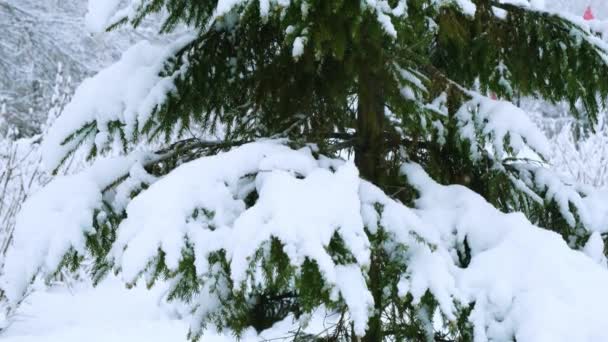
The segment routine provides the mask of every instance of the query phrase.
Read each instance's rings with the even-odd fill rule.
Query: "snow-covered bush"
[[[41,134],[26,138],[18,138],[21,134],[18,128],[11,124],[9,120],[3,120],[0,109],[0,256],[0,265],[4,265],[6,254],[13,241],[17,215],[26,200],[49,181],[51,175],[43,169],[40,145]],[[53,88],[52,95],[46,107],[48,112],[47,117],[47,122],[38,128],[46,132],[48,128],[60,114],[71,96],[70,78],[64,76],[61,63],[59,64]],[[4,319],[8,321],[13,318],[14,308],[9,308]],[[56,279],[63,281],[70,280],[61,272]],[[67,162],[64,170],[69,169],[72,162]],[[3,322],[1,329],[11,322]]]
[[[0,245],[0,265],[2,265],[5,254],[11,241],[15,222],[15,217],[25,199],[32,193],[48,181],[50,175],[42,168],[41,161],[42,161],[40,147],[41,135],[24,138],[17,138],[21,133],[18,128],[5,119],[5,107],[0,104]],[[59,64],[53,88],[53,92],[46,107],[47,111],[47,123],[42,125],[41,129],[46,132],[47,129],[60,114],[71,96],[70,78],[64,76],[61,63]]]
[[[594,132],[589,132],[586,134],[575,134],[575,130],[570,125],[566,125],[552,140],[552,155],[551,162],[559,172],[580,183],[590,186],[602,188],[608,186],[608,133],[605,128],[600,127]]]
[[[27,139],[14,140],[9,138],[0,137],[0,265],[4,265],[6,254],[13,241],[17,214],[28,196],[36,190],[48,180],[48,175],[42,170],[39,145],[39,137]],[[2,309],[0,331],[7,326],[14,310],[6,307],[5,303],[0,303],[0,309]]]
[[[8,139],[0,139],[0,239],[0,266],[3,262],[4,256],[10,244],[15,224],[15,217],[26,197],[44,183],[45,175],[40,166],[40,156],[38,146],[34,138],[15,141]]]
[[[527,150],[548,159],[550,143],[524,112],[509,101],[514,93],[582,106],[592,123],[608,93],[608,85],[602,77],[578,77],[590,67],[599,75],[608,74],[608,47],[597,37],[597,27],[538,8],[539,1],[466,1],[402,0],[398,1],[226,0],[211,2],[137,0],[90,3],[89,28],[139,23],[155,11],[165,15],[161,33],[183,31],[182,37],[162,46],[143,41],[125,52],[120,61],[82,83],[44,138],[42,156],[45,166],[56,174],[76,152],[85,151],[93,163],[82,171],[59,175],[22,205],[0,280],[2,298],[11,309],[21,301],[35,279],[51,280],[59,270],[78,268],[87,257],[93,260],[91,276],[96,283],[109,272],[116,272],[126,284],[168,282],[166,300],[181,304],[191,322],[190,338],[199,339],[210,325],[243,338],[333,339],[342,341],[439,340],[595,341],[608,339],[605,327],[608,275],[601,234],[604,226],[591,211],[584,193],[538,162],[517,157]],[[481,94],[493,92],[506,100],[494,100]]]

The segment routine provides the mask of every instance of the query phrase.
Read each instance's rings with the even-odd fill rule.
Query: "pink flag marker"
[[[585,11],[583,17],[584,20],[594,20],[595,18],[595,17],[592,11],[591,6],[588,6]]]

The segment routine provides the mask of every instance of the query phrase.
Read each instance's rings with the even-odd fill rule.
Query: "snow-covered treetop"
[[[592,120],[608,90],[597,75],[606,68],[606,44],[592,33],[589,24],[564,15],[547,12],[541,1],[500,1],[487,8],[484,1],[475,4],[469,1],[343,1],[321,6],[308,1],[280,1],[224,0],[206,3],[151,1],[90,1],[87,24],[96,31],[122,23],[138,25],[144,17],[154,12],[165,11],[162,33],[186,24],[184,37],[164,48],[144,42],[131,48],[118,63],[85,82],[45,143],[45,163],[52,171],[79,146],[85,146],[92,156],[111,149],[127,152],[140,142],[162,137],[167,141],[186,134],[191,125],[203,126],[207,132],[244,140],[275,135],[297,123],[297,135],[313,135],[306,142],[315,142],[332,134],[335,126],[352,126],[352,115],[362,59],[378,59],[379,77],[385,85],[385,107],[393,112],[415,111],[416,115],[396,115],[392,121],[397,136],[431,131],[441,142],[449,119],[447,102],[458,102],[461,132],[466,140],[479,132],[493,137],[497,155],[502,158],[507,150],[515,148],[515,155],[525,144],[541,156],[547,154],[540,135],[528,124],[523,137],[523,121],[518,121],[517,137],[506,134],[514,127],[485,125],[482,113],[474,130],[466,112],[482,106],[480,93],[492,92],[506,99],[527,94],[544,96],[552,101],[565,100],[572,104],[581,103]],[[357,31],[362,24],[379,29],[365,34]],[[383,51],[377,56],[365,55],[369,49]],[[434,41],[429,50],[419,41]],[[497,107],[485,100],[483,110]],[[377,46],[367,46],[366,39],[379,42]],[[363,21],[368,16],[377,22],[373,25]],[[498,110],[507,113],[514,109],[502,106]],[[258,55],[257,51],[275,51],[268,55]],[[342,23],[338,25],[336,13],[341,13]],[[110,89],[103,86],[109,82],[117,84]],[[417,128],[404,127],[414,122]],[[329,116],[325,112],[342,114]],[[471,39],[477,35],[484,39]]]

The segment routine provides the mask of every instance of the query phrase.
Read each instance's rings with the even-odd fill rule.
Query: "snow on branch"
[[[58,269],[67,253],[72,249],[81,255],[86,255],[85,236],[93,232],[93,223],[94,213],[103,206],[102,191],[130,170],[134,165],[149,159],[144,153],[131,156],[99,160],[83,173],[66,176],[58,176],[42,189],[30,197],[23,205],[21,210],[17,216],[12,245],[7,251],[0,286],[11,305],[17,305],[32,280],[39,275],[45,278],[53,275]]]
[[[608,64],[608,44],[605,40],[608,32],[608,21],[595,19],[591,20],[586,20],[582,17],[563,11],[557,11],[550,6],[546,5],[545,0],[500,0],[494,5],[498,8],[509,10],[516,8],[522,10],[536,13],[547,16],[552,16],[560,19],[563,27],[569,34],[571,39],[579,43],[585,42],[591,45],[602,59],[604,63]]]
[[[134,282],[148,267],[161,250],[169,272],[178,272],[188,242],[194,251],[196,272],[201,279],[210,273],[209,256],[216,251],[225,250],[230,264],[230,278],[237,284],[252,286],[265,280],[254,273],[250,280],[250,263],[260,246],[274,238],[278,239],[294,267],[301,267],[306,260],[315,261],[328,284],[336,287],[335,296],[342,295],[350,309],[358,332],[363,333],[373,301],[360,271],[369,264],[369,243],[363,229],[363,223],[359,215],[360,205],[357,195],[359,180],[357,171],[351,163],[340,166],[335,173],[321,167],[308,150],[294,151],[282,145],[270,142],[249,144],[227,153],[200,159],[179,167],[133,200],[127,208],[127,218],[118,229],[117,240],[111,253],[126,282]],[[326,249],[335,233],[339,235],[348,245],[356,261],[354,265],[336,265]],[[254,190],[259,198],[253,207],[247,208],[244,201]],[[351,289],[359,283],[359,289]]]
[[[136,23],[148,14],[148,10],[157,11],[168,4],[155,2],[148,0],[130,0],[121,6],[121,0],[110,0],[102,3],[98,0],[89,0],[89,6],[85,21],[88,29],[92,32],[101,32],[108,28],[121,23]],[[251,3],[258,2],[261,17],[267,18],[272,10],[285,13],[285,9],[291,6],[298,6],[301,10],[303,19],[307,17],[307,9],[312,7],[308,0],[301,1],[285,0],[281,1],[259,0],[218,0],[211,8],[197,9],[196,6],[191,7],[192,11],[208,12],[203,14],[205,20],[196,23],[206,28],[212,27],[212,23],[217,20],[228,16],[232,12],[247,8]],[[396,39],[397,33],[393,22],[394,18],[407,16],[407,0],[399,0],[393,7],[387,0],[367,0],[361,3],[376,15],[379,23],[387,35]]]
[[[600,220],[594,218],[590,209],[592,204],[585,201],[582,193],[576,183],[570,184],[562,177],[543,166],[526,163],[515,162],[506,164],[507,168],[513,171],[519,181],[525,192],[529,191],[540,196],[537,200],[555,203],[561,215],[570,227],[576,228],[579,221],[585,229],[592,232],[606,229],[601,227]]]
[[[285,283],[291,290],[312,262],[330,293],[328,305],[343,302],[357,334],[364,334],[374,301],[367,286],[372,237],[384,234],[389,238],[382,245],[392,263],[403,269],[403,274],[389,287],[398,289],[401,299],[410,295],[417,306],[426,294],[432,295],[445,319],[455,321],[466,307],[475,303],[469,319],[473,325],[476,340],[571,341],[583,337],[593,340],[606,338],[603,310],[608,306],[608,295],[604,290],[608,275],[597,261],[569,248],[559,235],[533,226],[522,213],[505,214],[494,208],[480,196],[462,186],[443,186],[436,183],[416,164],[405,164],[401,171],[420,196],[412,209],[389,197],[373,184],[359,179],[357,170],[352,163],[315,156],[309,147],[294,150],[277,141],[261,141],[234,148],[230,151],[185,163],[161,178],[149,180],[150,186],[137,193],[126,205],[126,217],[118,226],[108,258],[127,284],[133,283],[140,277],[154,277],[162,264],[175,294],[187,281],[194,281],[196,291],[190,295],[170,297],[189,306],[194,313],[192,331],[195,335],[220,312],[226,296],[244,295],[246,304],[270,281],[265,260],[272,257],[275,243],[290,265],[281,271],[295,278]],[[85,255],[87,236],[93,234],[94,216],[108,197],[102,191],[128,170],[138,178],[146,156],[101,161],[81,174],[57,178],[27,202],[17,221],[14,244],[8,253],[1,286],[10,302],[17,302],[35,276],[46,277],[54,273],[70,249]],[[590,255],[597,255],[598,244],[596,235],[586,248]],[[337,241],[345,248],[338,255],[332,245]],[[556,329],[536,329],[541,322]]]
[[[308,148],[296,151],[276,142],[260,142],[242,146],[229,152],[196,160],[182,165],[140,193],[126,207],[126,219],[120,224],[109,258],[120,271],[125,282],[132,283],[141,276],[153,274],[160,256],[169,274],[179,275],[192,249],[196,274],[204,284],[193,303],[201,320],[212,314],[214,305],[226,294],[210,285],[216,279],[218,264],[213,261],[218,252],[224,251],[230,264],[229,280],[236,286],[231,290],[250,293],[267,281],[258,263],[252,263],[270,242],[278,241],[292,266],[300,271],[306,263],[314,262],[331,292],[331,301],[344,300],[357,334],[364,333],[373,302],[366,285],[366,271],[369,266],[370,246],[365,227],[383,228],[394,236],[394,246],[407,245],[408,254],[403,256],[412,260],[409,272],[401,281],[402,296],[412,293],[417,302],[428,290],[436,296],[448,317],[453,318],[455,314],[450,287],[454,285],[450,273],[453,268],[448,262],[448,253],[436,254],[433,246],[440,243],[439,237],[430,230],[425,230],[411,210],[390,199],[371,184],[361,182],[353,164],[325,158],[315,159]],[[65,254],[72,249],[84,256],[85,236],[96,233],[91,230],[94,213],[102,206],[102,189],[109,184],[96,178],[100,167],[96,165],[85,173],[70,177],[60,177],[27,203],[18,220],[17,241],[7,259],[4,289],[13,303],[37,274],[44,277],[54,273]],[[348,252],[340,263],[330,251],[329,246],[337,236]],[[25,236],[38,229],[46,231],[33,243],[25,244]],[[55,199],[66,187],[75,192],[58,203]],[[246,204],[254,193],[257,199],[251,207]],[[24,259],[31,260],[25,269],[19,267]],[[124,171],[127,167],[114,167],[114,172]],[[178,276],[174,281],[177,288],[182,278]],[[79,219],[69,220],[76,212]],[[377,209],[378,205],[382,206],[382,214]],[[428,269],[429,262],[436,266]]]
[[[187,35],[168,46],[159,46],[143,41],[130,48],[118,62],[83,82],[76,91],[71,102],[66,106],[63,112],[50,129],[42,145],[43,162],[48,170],[55,170],[72,153],[80,146],[101,151],[113,145],[120,150],[126,150],[126,145],[148,119],[157,106],[165,101],[167,94],[174,90],[173,80],[180,75],[180,70],[172,75],[164,76],[160,75],[168,58],[172,57],[174,53],[192,40],[193,36]]]
[[[467,301],[475,304],[469,319],[473,325],[475,341],[509,340],[526,341],[549,341],[602,340],[608,338],[605,328],[605,309],[608,302],[608,295],[603,289],[608,282],[608,275],[603,267],[582,253],[571,250],[558,234],[533,226],[522,213],[503,214],[479,196],[461,185],[443,186],[432,181],[418,165],[404,165],[403,170],[409,181],[420,191],[420,197],[416,203],[417,213],[425,224],[440,232],[444,247],[453,252],[464,251],[465,241],[470,251],[470,261],[456,272],[457,288]],[[549,325],[552,329],[538,329]]]
[[[458,122],[460,136],[471,143],[470,147],[472,156],[479,158],[483,155],[490,157],[494,162],[494,166],[507,172],[510,179],[516,189],[521,191],[533,201],[543,206],[550,203],[555,204],[561,216],[570,227],[575,229],[582,228],[587,232],[602,231],[602,227],[599,220],[592,219],[591,212],[578,185],[573,184],[549,169],[541,160],[548,160],[551,154],[551,149],[547,138],[524,111],[507,101],[493,100],[476,93],[470,92],[472,99],[464,104],[455,115]],[[532,161],[521,156],[532,155]]]
[[[468,92],[472,99],[464,103],[456,114],[460,135],[471,143],[471,152],[473,156],[479,157],[486,148],[485,143],[489,146],[493,155],[496,160],[502,160],[508,157],[516,156],[528,147],[542,157],[548,157],[550,152],[548,140],[542,131],[535,125],[524,111],[508,101],[494,100],[474,92]],[[477,144],[480,140],[482,144]]]

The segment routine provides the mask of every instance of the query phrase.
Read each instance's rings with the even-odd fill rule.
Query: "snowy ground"
[[[1,339],[7,342],[79,342],[83,341],[94,342],[123,342],[144,341],[148,342],[187,341],[188,322],[170,318],[157,303],[158,291],[147,291],[144,287],[128,290],[117,280],[111,279],[95,288],[83,284],[74,289],[62,287],[46,291],[38,291],[31,295],[20,310],[14,322]],[[204,341],[212,341],[211,336]]]
[[[82,283],[70,288],[64,285],[57,286],[50,289],[39,286],[20,308],[11,325],[0,337],[1,342],[181,342],[188,342],[188,319],[179,319],[175,306],[169,306],[158,301],[165,289],[162,285],[154,287],[151,291],[140,285],[132,289],[126,289],[121,281],[114,277],[110,277],[96,287]],[[252,330],[245,331],[239,341],[246,342],[275,341],[285,341],[281,338],[290,336],[289,330],[293,327],[287,319],[259,335]],[[209,328],[200,338],[200,342],[232,342],[237,339],[229,333],[220,334]],[[324,329],[323,322],[313,319],[310,323],[310,330],[316,329],[315,334]]]

